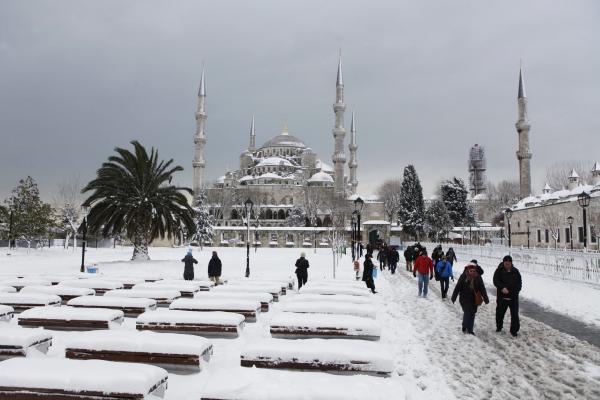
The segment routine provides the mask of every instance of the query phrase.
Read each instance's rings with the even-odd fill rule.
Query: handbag
[[[373,268],[372,276],[373,278],[377,278],[378,270],[377,268]]]
[[[483,302],[483,298],[481,292],[477,290],[476,292],[475,290],[475,304],[476,306],[480,306]]]

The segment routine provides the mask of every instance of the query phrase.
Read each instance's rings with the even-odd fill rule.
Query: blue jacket
[[[441,278],[449,278],[449,277],[453,278],[452,264],[447,261],[442,260],[438,261],[435,267],[436,271]]]

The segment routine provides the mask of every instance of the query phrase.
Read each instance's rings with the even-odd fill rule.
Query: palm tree
[[[97,172],[97,177],[83,188],[82,193],[93,191],[83,204],[91,207],[87,220],[88,228],[91,232],[107,237],[124,233],[134,244],[132,260],[148,260],[148,245],[156,238],[173,237],[183,228],[192,235],[195,231],[193,212],[184,193],[192,194],[192,189],[185,187],[179,187],[170,184],[174,173],[184,169],[180,166],[172,166],[173,160],[158,161],[158,153],[153,147],[150,154],[138,141],[132,141],[134,153],[122,148],[115,148],[116,155],[110,156]]]

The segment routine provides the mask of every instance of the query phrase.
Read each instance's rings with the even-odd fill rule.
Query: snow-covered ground
[[[597,348],[528,318],[522,317],[522,331],[516,340],[506,333],[495,333],[493,295],[489,305],[481,306],[474,325],[477,336],[464,335],[460,329],[462,314],[459,306],[440,299],[438,287],[434,284],[428,299],[417,298],[416,280],[401,267],[395,277],[384,271],[376,280],[378,294],[373,296],[377,322],[381,327],[381,344],[394,361],[394,373],[391,378],[348,377],[358,384],[370,384],[368,378],[380,380],[362,398],[378,399],[403,398],[403,391],[408,399],[600,399],[600,353]],[[260,315],[257,323],[248,323],[238,339],[213,339],[214,356],[201,373],[189,375],[169,374],[169,388],[165,397],[172,400],[199,399],[209,381],[224,376],[250,373],[239,365],[241,353],[248,343],[256,343],[269,337],[268,326],[271,319],[280,312],[281,303],[275,303],[270,311]],[[101,275],[158,276],[181,278],[183,270],[181,261],[186,249],[151,248],[151,262],[130,262],[131,248],[92,249],[87,254],[87,259],[98,264]],[[56,275],[79,272],[80,252],[51,249],[29,251],[21,249],[8,256],[3,252],[0,256],[0,277],[21,274],[29,276]],[[301,249],[251,249],[251,277],[284,279],[293,276],[295,261]],[[333,277],[332,256],[330,249],[307,249],[306,253],[310,263],[309,282]],[[224,278],[242,278],[245,270],[245,248],[218,248],[219,255],[223,262]],[[555,280],[552,287],[526,275],[523,295],[535,299],[558,292],[573,295],[573,283]],[[206,279],[206,270],[212,249],[193,249],[199,263],[196,267],[196,279]],[[57,332],[48,357],[63,357],[65,341],[78,333]],[[350,257],[344,256],[336,273],[337,280],[352,281],[354,274]],[[333,376],[321,373],[293,372],[308,382],[334,381]],[[355,398],[356,393],[343,393],[346,387],[340,382],[341,398]],[[133,329],[133,319],[126,318],[123,329]],[[491,279],[492,268],[484,265],[486,278]],[[573,313],[579,312],[577,302],[572,303]],[[269,384],[270,389],[278,386],[271,380]],[[289,293],[286,300],[299,294]],[[567,312],[566,306],[555,308]]]

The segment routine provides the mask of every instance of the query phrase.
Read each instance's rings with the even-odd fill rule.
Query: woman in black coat
[[[184,272],[183,276],[185,280],[193,280],[194,278],[194,269],[193,264],[197,264],[199,262],[192,256],[192,252],[193,251],[189,250],[185,257],[181,260],[184,264]]]
[[[211,260],[209,261],[208,268],[208,273],[209,279],[215,283],[215,286],[219,284],[219,279],[221,275],[222,271],[222,264],[220,259],[219,259],[216,251],[213,251]]]
[[[298,282],[298,291],[306,283],[308,278],[308,274],[307,270],[309,267],[309,263],[304,252],[302,252],[300,258],[296,261],[295,265],[296,269],[295,272],[297,276]]]
[[[476,303],[476,293],[480,294],[485,304],[489,304],[489,300],[484,283],[481,277],[478,273],[475,265],[470,264],[465,268],[465,272],[461,275],[456,285],[451,298],[453,304],[459,296],[459,301],[463,311],[463,316],[462,329],[463,333],[474,334],[473,330],[474,326],[475,315],[477,311],[478,306]]]
[[[366,285],[370,290],[371,288],[372,293],[376,293],[375,288],[373,277],[373,273],[374,265],[372,261],[371,262],[372,255],[368,253],[367,254],[363,265],[364,267],[362,280],[365,281]]]

